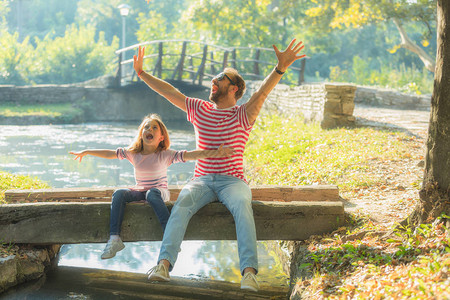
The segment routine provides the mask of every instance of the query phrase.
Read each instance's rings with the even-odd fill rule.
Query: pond
[[[0,170],[16,174],[31,175],[49,183],[53,187],[112,187],[134,185],[133,167],[128,161],[110,160],[89,156],[84,158],[82,162],[75,161],[69,152],[86,149],[112,149],[128,146],[135,136],[138,124],[100,123],[99,124],[17,126],[0,126]],[[171,275],[176,276],[212,279],[240,282],[237,248],[237,243],[233,241],[183,241],[180,255]],[[85,244],[63,245],[58,266],[85,267],[139,273],[145,273],[156,264],[161,242],[137,242],[135,243],[125,243],[126,248],[110,260],[101,260],[100,256],[105,244]],[[258,242],[259,276],[260,283],[286,287],[289,278],[283,273],[281,264],[270,249],[273,245],[267,242]],[[181,128],[176,124],[168,124],[171,141],[171,148],[176,150],[185,149],[190,150],[195,149],[194,134],[192,128],[171,130],[171,128]],[[169,184],[182,186],[193,176],[194,162],[173,164],[168,170]]]

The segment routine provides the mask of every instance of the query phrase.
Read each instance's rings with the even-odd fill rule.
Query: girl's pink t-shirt
[[[184,158],[185,150],[179,151],[169,149],[149,154],[143,155],[139,153],[133,153],[123,148],[119,147],[116,151],[117,158],[121,160],[126,159],[134,166],[134,173],[136,184],[132,189],[139,191],[146,191],[152,188],[157,188],[161,191],[164,202],[170,200],[168,188],[167,168],[173,163],[185,162]]]

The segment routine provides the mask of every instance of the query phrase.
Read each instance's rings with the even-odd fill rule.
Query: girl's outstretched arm
[[[75,160],[79,159],[79,162],[81,162],[83,157],[87,155],[90,155],[103,158],[110,159],[115,159],[117,158],[115,150],[95,149],[88,149],[78,152],[72,152],[74,151],[69,152],[70,154],[75,155]]]
[[[204,158],[217,157],[228,157],[232,156],[235,152],[233,148],[229,147],[224,147],[222,143],[218,149],[212,150],[199,150],[187,151],[184,156],[184,161],[195,160]]]

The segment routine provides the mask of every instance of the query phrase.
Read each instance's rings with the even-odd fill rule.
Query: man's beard
[[[219,99],[220,99],[221,95],[222,97],[224,93],[220,88],[216,91],[216,93],[211,94],[209,99],[213,102],[217,104]]]

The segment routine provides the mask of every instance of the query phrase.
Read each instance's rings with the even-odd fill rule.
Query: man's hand
[[[133,56],[134,62],[133,66],[136,73],[139,74],[140,71],[143,70],[143,63],[145,52],[145,47],[141,48],[141,46],[139,46],[138,53],[137,57],[136,55]]]
[[[301,41],[295,45],[296,39],[293,39],[285,50],[286,51],[281,51],[274,45],[273,45],[278,61],[277,69],[281,71],[281,72],[285,72],[287,69],[293,62],[306,56],[305,54],[299,55],[300,51],[305,47]]]

